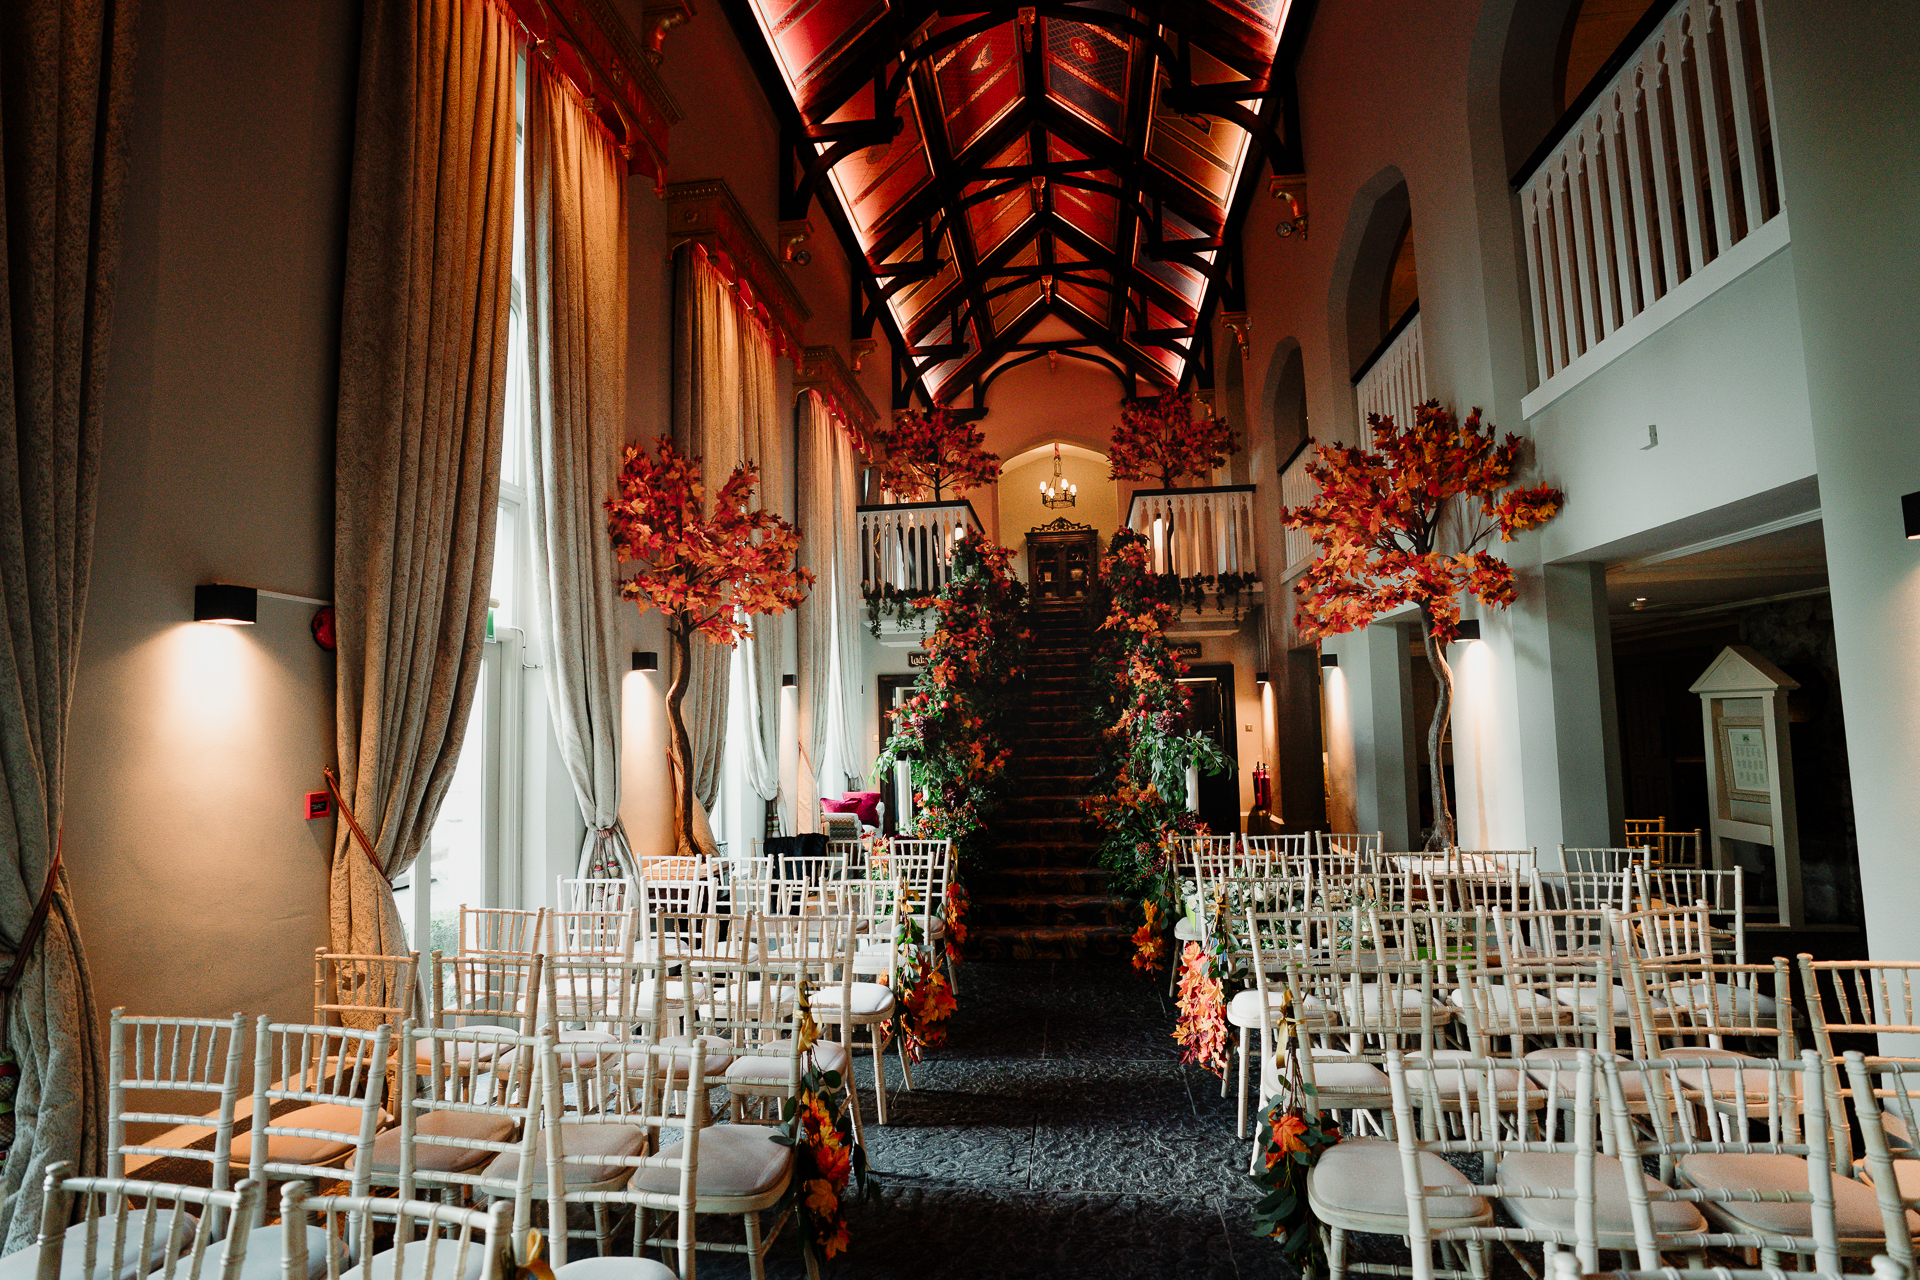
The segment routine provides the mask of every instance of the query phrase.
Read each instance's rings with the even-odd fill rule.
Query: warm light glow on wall
[[[163,722],[204,746],[230,737],[234,729],[259,711],[261,667],[269,663],[245,628],[187,623],[164,631],[152,642],[162,647],[164,656],[158,668],[171,677],[161,696]]]
[[[1486,744],[1494,717],[1492,703],[1494,695],[1493,672],[1495,656],[1491,645],[1477,640],[1459,646],[1455,662],[1455,699],[1452,713],[1455,780],[1456,839],[1481,847],[1496,847],[1497,833],[1489,830],[1490,805]],[[1470,780],[1470,795],[1463,779]],[[1462,768],[1464,753],[1468,768]]]

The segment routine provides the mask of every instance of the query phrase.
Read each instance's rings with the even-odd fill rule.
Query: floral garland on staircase
[[[1153,573],[1149,545],[1142,535],[1123,529],[1115,533],[1101,564],[1095,604],[1099,617],[1088,667],[1089,721],[1101,739],[1101,755],[1086,813],[1101,831],[1100,857],[1120,891],[1140,899],[1144,923],[1135,935],[1135,968],[1146,973],[1159,968],[1165,957],[1164,930],[1170,926],[1179,904],[1171,854],[1174,837],[1200,833],[1203,825],[1184,805],[1186,769],[1193,764],[1212,774],[1231,767],[1225,756],[1208,737],[1186,729],[1187,693],[1179,681],[1188,669],[1164,637],[1177,612],[1177,587]]]
[[[897,760],[911,760],[915,804],[914,836],[953,840],[954,883],[946,905],[946,946],[955,955],[965,936],[966,895],[961,885],[965,871],[977,861],[986,844],[986,823],[1005,795],[1015,717],[1013,683],[1023,677],[1031,633],[1023,623],[1026,588],[1010,569],[1011,552],[970,529],[953,547],[949,582],[929,603],[934,623],[925,645],[926,664],[875,765],[875,777],[888,777]]]

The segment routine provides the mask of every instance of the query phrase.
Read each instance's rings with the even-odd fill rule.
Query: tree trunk
[[[692,807],[694,803],[692,754],[689,734],[685,726],[682,711],[684,697],[690,682],[690,631],[683,620],[671,620],[667,625],[674,665],[666,701],[671,730],[669,753],[673,773],[674,799],[673,814],[677,856],[685,857],[698,856],[699,849],[693,837]]]
[[[1441,748],[1450,717],[1453,694],[1453,677],[1442,648],[1433,635],[1431,618],[1422,611],[1424,649],[1436,682],[1436,705],[1428,736],[1428,754],[1434,822],[1426,845],[1427,851],[1443,851],[1452,846],[1454,839],[1453,815],[1449,803],[1441,755]]]

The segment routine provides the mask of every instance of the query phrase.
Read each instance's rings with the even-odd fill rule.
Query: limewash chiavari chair
[[[771,903],[767,915],[835,914],[845,897],[844,886],[848,876],[847,865],[843,855],[828,852],[819,854],[783,854],[771,856]]]
[[[1873,1189],[1880,1209],[1887,1254],[1910,1278],[1915,1269],[1915,1240],[1920,1221],[1920,1163],[1907,1136],[1920,1131],[1920,1059],[1868,1057],[1853,1049],[1844,1054],[1847,1092],[1854,1101],[1863,1154],[1855,1169]]]
[[[1735,1072],[1726,1067],[1688,1064],[1732,1059],[1792,1061],[1797,1053],[1789,973],[1784,957],[1769,965],[1729,965],[1698,958],[1663,960],[1629,954],[1626,959],[1631,1005],[1629,1024],[1632,1058],[1680,1061],[1672,1077],[1684,1092],[1678,1098],[1702,1106],[1711,1095],[1725,1095],[1734,1087]],[[1756,1106],[1765,1099],[1766,1084],[1760,1077],[1743,1077],[1759,1091],[1748,1101]],[[1829,1104],[1829,1121],[1844,1124],[1844,1118]],[[1638,1077],[1625,1077],[1622,1086],[1631,1089],[1642,1083]],[[1843,1127],[1833,1129],[1838,1142],[1845,1142]],[[1833,1100],[1830,1072],[1828,1098]]]
[[[641,870],[634,906],[637,914],[636,945],[640,953],[658,957],[658,940],[648,931],[653,921],[663,914],[688,915],[705,914],[716,909],[713,899],[713,882],[707,865],[699,858],[674,856],[650,860]],[[602,958],[632,958],[631,954],[621,957],[606,956]]]
[[[1602,872],[1614,874],[1629,874],[1636,865],[1644,864],[1649,854],[1645,847],[1570,847],[1563,844],[1558,846],[1560,870],[1568,872]]]
[[[1789,1272],[1774,1268],[1697,1268],[1623,1269],[1602,1273],[1584,1273],[1575,1255],[1561,1252],[1553,1260],[1553,1270],[1548,1280],[1841,1280],[1838,1273],[1800,1271]],[[1883,1255],[1876,1255],[1870,1264],[1873,1280],[1908,1280],[1909,1274],[1897,1263]]]
[[[379,1134],[392,1120],[381,1106],[392,1049],[390,1028],[383,1024],[370,1031],[312,1025],[274,1024],[263,1014],[256,1023],[253,1091],[249,1131],[234,1140],[231,1157],[235,1173],[258,1182],[264,1188],[254,1222],[253,1253],[242,1275],[259,1280],[276,1280],[286,1245],[280,1236],[286,1225],[263,1226],[267,1195],[273,1183],[305,1179],[342,1179],[349,1181],[353,1194],[367,1194],[371,1188],[373,1150]],[[309,1251],[324,1246],[324,1241],[309,1240]]]
[[[952,879],[951,840],[910,840],[895,838],[888,842],[884,866],[874,868],[881,874],[896,877],[900,884],[902,908],[909,917],[917,917],[924,943],[933,948],[937,963],[944,963],[950,988],[956,995],[959,990],[951,956],[944,947],[945,931],[944,911],[947,892]]]
[[[1305,858],[1311,847],[1312,837],[1309,832],[1293,835],[1241,836],[1241,864],[1238,874],[1244,876],[1270,876],[1281,873],[1286,867]]]
[[[429,1005],[427,1022],[434,1027],[496,1026],[508,1034],[532,1034],[540,1027],[544,956],[491,953],[478,953],[448,956],[436,951],[430,957]],[[491,1061],[498,1049],[482,1041],[473,1041],[469,1048],[484,1061]],[[431,1042],[421,1041],[415,1049],[423,1055],[431,1053]],[[427,1069],[424,1055],[416,1065],[419,1070]]]
[[[418,997],[419,952],[396,955],[333,953],[322,947],[315,950],[314,1023],[334,1026],[384,1021],[397,1036],[401,1026],[412,1015]]]
[[[678,1275],[694,1275],[696,1183],[700,1140],[708,1113],[707,1079],[686,1045],[634,1042],[610,1061],[572,1068],[553,1060],[546,1074],[546,1115],[561,1115],[567,1097],[592,1100],[593,1106],[573,1111],[565,1124],[545,1126],[545,1170],[535,1194],[547,1198],[554,1265],[564,1275],[567,1206],[577,1204],[592,1207],[601,1257],[610,1253],[609,1209],[633,1210],[636,1262],[619,1264],[620,1274],[630,1280],[675,1276],[662,1265],[638,1260],[639,1248],[651,1235],[647,1215],[655,1210],[675,1215]],[[676,1116],[670,1099],[684,1090],[685,1103]],[[663,1144],[669,1133],[677,1133],[678,1142]]]
[[[637,890],[633,880],[625,876],[609,877],[570,877],[556,876],[555,909],[566,911],[616,911],[633,909],[639,905]]]
[[[1190,835],[1173,837],[1171,843],[1172,867],[1180,911],[1174,922],[1175,962],[1169,965],[1169,994],[1173,994],[1180,969],[1179,954],[1189,942],[1206,942],[1206,887],[1209,880],[1225,877],[1233,872],[1238,837],[1234,835]]]
[[[402,1072],[397,1125],[376,1139],[372,1160],[372,1181],[375,1186],[396,1187],[402,1201],[427,1191],[466,1201],[481,1195],[512,1203],[513,1242],[523,1257],[531,1218],[533,1177],[537,1168],[542,1089],[541,1069],[549,1039],[546,1035],[504,1037],[496,1028],[434,1028],[410,1022],[403,1027],[402,1059],[418,1061],[421,1041],[430,1043],[424,1081],[412,1072]],[[475,1060],[473,1044],[490,1038],[506,1049],[491,1065]],[[501,1165],[499,1156],[515,1154],[511,1165]],[[404,1247],[419,1250],[419,1241]]]
[[[624,961],[633,958],[637,942],[636,933],[647,917],[645,913],[634,909],[606,911],[550,911],[546,917],[547,935],[543,954],[551,958],[574,958]]]
[[[1254,986],[1237,994],[1229,1003],[1227,1015],[1230,1025],[1241,1028],[1239,1059],[1238,1135],[1243,1139],[1247,1133],[1248,1044],[1251,1033],[1259,1032],[1257,1060],[1264,1081],[1265,1065],[1286,1047],[1276,1034],[1277,1020],[1283,1017],[1283,1000],[1290,1009],[1291,997],[1286,997],[1286,965],[1294,958],[1316,959],[1330,954],[1343,927],[1350,930],[1351,922],[1338,923],[1335,913],[1324,911],[1263,911],[1250,904],[1243,911],[1248,966]]]
[[[1208,929],[1227,929],[1227,962],[1230,973],[1250,969],[1254,955],[1244,927],[1248,912],[1271,913],[1292,906],[1298,899],[1293,882],[1284,876],[1259,875],[1224,878],[1214,884],[1208,906]],[[1247,1134],[1250,1038],[1262,1030],[1261,993],[1252,986],[1239,991],[1229,1002],[1225,1016],[1237,1039],[1238,1079],[1236,1134],[1244,1140]],[[1222,1097],[1229,1087],[1226,1077],[1222,1079]]]
[[[110,1012],[106,1168],[109,1178],[123,1178],[157,1160],[176,1158],[208,1163],[211,1187],[227,1189],[236,1114],[238,1110],[246,1020],[242,1013],[223,1019],[128,1015],[122,1007]],[[149,1221],[135,1208],[130,1228],[136,1235],[144,1232]],[[158,1266],[164,1259],[160,1252],[141,1255],[147,1265]],[[68,1245],[78,1248],[80,1226],[68,1234]],[[155,1249],[168,1247],[165,1236],[155,1235]],[[137,1127],[140,1137],[129,1136],[129,1124]],[[148,1137],[148,1126],[165,1126]],[[160,1217],[150,1222],[164,1232]],[[210,1149],[198,1145],[211,1137]],[[212,1110],[201,1111],[211,1099]]]
[[[817,1036],[802,1070],[809,1064],[851,1081],[852,1067],[853,942],[852,917],[843,915],[813,915],[801,917],[766,916],[758,919],[760,938],[759,976],[745,991],[747,1016],[761,1025],[777,1021],[796,1003],[798,991],[808,992]],[[796,1083],[788,1078],[784,1060],[749,1054],[736,1059],[725,1071],[726,1084],[733,1101],[733,1120],[741,1123],[759,1099],[773,1102],[772,1120],[779,1121],[779,1105],[792,1096]],[[862,1131],[856,1090],[848,1090],[848,1105],[853,1108],[856,1135]]]
[[[461,903],[459,910],[457,938],[458,954],[500,954],[526,956],[540,951],[544,939],[545,908],[527,910],[506,908],[474,907]]]
[[[511,1280],[511,1251],[519,1247],[508,1237],[514,1206],[497,1199],[485,1210],[411,1199],[364,1196],[309,1196],[307,1184],[295,1181],[283,1191],[280,1204],[283,1222],[307,1224],[313,1231],[288,1231],[289,1250],[283,1261],[286,1275],[312,1274],[332,1280]],[[340,1242],[390,1234],[398,1246],[375,1255],[363,1265],[348,1266]],[[329,1242],[323,1258],[316,1260],[306,1256],[304,1241],[316,1232]],[[643,1274],[630,1274],[630,1280],[651,1280]]]
[[[40,1228],[36,1243],[0,1259],[0,1276],[8,1280],[133,1280],[149,1275],[167,1280],[240,1280],[263,1188],[257,1181],[245,1180],[232,1189],[208,1189],[111,1177],[74,1177],[68,1160],[49,1165],[44,1176]],[[75,1198],[82,1200],[81,1221],[72,1224]],[[214,1234],[229,1222],[226,1239],[215,1241]]]
[[[1638,908],[1649,908],[1665,905],[1705,906],[1713,929],[1712,940],[1717,957],[1738,964],[1745,964],[1745,907],[1742,869],[1714,870],[1679,867],[1651,867],[1643,865],[1634,869],[1634,895]]]
[[[1331,960],[1311,960],[1295,956],[1285,960],[1286,985],[1293,998],[1294,1036],[1299,1048],[1302,1077],[1319,1109],[1355,1114],[1384,1112],[1391,1107],[1391,1094],[1383,1067],[1388,1051],[1408,1050],[1425,1062],[1436,1054],[1432,962],[1368,960],[1350,951]],[[1263,1110],[1282,1086],[1279,1079],[1280,1057],[1269,1054],[1262,1062],[1259,1103]],[[1284,1047],[1284,1037],[1275,1026],[1272,1041]],[[1370,1114],[1371,1127],[1379,1130],[1379,1116]],[[1255,1169],[1262,1153],[1255,1148]]]
[[[1808,1049],[1796,1059],[1697,1058],[1604,1061],[1617,1151],[1623,1161],[1655,1161],[1673,1180],[1665,1186],[1627,1184],[1627,1199],[1635,1217],[1640,1267],[1658,1266],[1661,1252],[1683,1252],[1697,1257],[1707,1248],[1759,1250],[1763,1265],[1775,1267],[1781,1254],[1812,1255],[1819,1271],[1838,1271],[1841,1256],[1867,1257],[1885,1250],[1883,1224],[1874,1192],[1862,1183],[1834,1176],[1829,1144],[1828,1095],[1819,1055]],[[1658,1207],[1678,1202],[1694,1202],[1709,1222],[1707,1232],[1662,1231]],[[1623,1080],[1638,1075],[1649,1105],[1637,1111],[1627,1104]],[[1693,1085],[1680,1077],[1708,1063],[1716,1069],[1697,1074]]]
[[[1920,1034],[1920,961],[1817,961],[1804,952],[1797,957],[1801,991],[1816,1050],[1827,1065],[1828,1089],[1838,1097],[1846,1094],[1838,1073],[1842,1055],[1834,1036],[1912,1037]],[[1883,1115],[1882,1124],[1898,1141],[1913,1146],[1913,1131]],[[1836,1115],[1836,1150],[1850,1140],[1844,1109]],[[1880,1052],[1903,1046],[1882,1038],[1876,1041]]]
[[[852,958],[852,980],[846,996],[846,1020],[850,1033],[865,1029],[873,1062],[876,1108],[879,1124],[889,1123],[884,1054],[887,1027],[894,1017],[900,980],[898,958],[898,907],[900,892],[897,879],[869,879],[853,884],[849,901],[855,928]],[[815,1003],[831,1015],[840,991],[831,985],[814,994]],[[898,1049],[906,1066],[904,1039]],[[856,1126],[861,1123],[855,1096]],[[850,1050],[859,1047],[849,1040]]]

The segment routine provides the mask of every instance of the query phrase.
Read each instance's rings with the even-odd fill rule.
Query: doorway
[[[913,674],[883,674],[877,676],[879,707],[879,747],[884,748],[893,731],[893,724],[897,710],[911,696],[919,678]],[[881,792],[886,808],[883,831],[888,835],[899,835],[900,816],[905,812],[904,780],[900,777],[904,770],[896,770],[894,776],[877,778],[874,785]]]
[[[1188,675],[1179,682],[1188,688],[1190,698],[1188,716],[1189,729],[1209,736],[1234,766],[1225,773],[1214,775],[1201,772],[1198,785],[1198,815],[1210,832],[1219,835],[1239,834],[1240,826],[1238,765],[1236,737],[1232,730],[1235,705],[1234,670],[1230,663],[1191,664]]]

